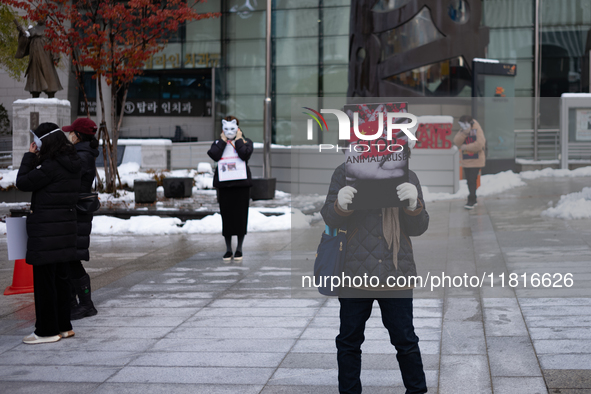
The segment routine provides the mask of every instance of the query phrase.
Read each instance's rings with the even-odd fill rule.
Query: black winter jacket
[[[28,237],[26,263],[33,265],[41,265],[60,262],[67,262],[76,259],[77,231],[77,216],[75,207],[80,187],[80,176],[81,160],[77,155],[71,156],[61,156],[55,159],[47,159],[35,167],[36,155],[27,151],[23,157],[17,177],[16,185],[19,190],[32,192],[31,211],[27,218],[27,229]]]
[[[90,141],[80,142],[75,145],[78,154],[81,160],[81,178],[80,193],[91,193],[92,187],[96,174],[96,159],[99,155],[98,149],[90,147]],[[78,224],[77,255],[76,260],[89,260],[89,254],[90,236],[92,228],[92,224],[93,214],[87,214],[77,213],[77,220]]]
[[[343,216],[343,212],[335,206],[339,190],[346,185],[345,176],[345,168],[344,163],[334,171],[326,200],[321,212],[323,219],[328,226],[336,228],[346,225],[348,239],[344,274],[351,276],[361,276],[366,275],[379,277],[381,283],[385,284],[388,277],[408,276],[417,274],[410,236],[419,236],[427,230],[429,222],[429,216],[425,208],[421,187],[418,178],[413,171],[409,171],[409,182],[415,185],[418,191],[417,210],[409,211],[403,208],[399,208],[400,234],[400,247],[398,251],[398,270],[393,263],[393,250],[389,250],[386,242],[383,237],[382,222],[382,209],[352,211],[354,212],[348,216]]]
[[[238,155],[246,163],[247,179],[241,180],[219,182],[218,169],[217,167],[214,175],[213,186],[216,188],[243,187],[252,187],[252,178],[250,169],[248,165],[248,161],[253,153],[253,143],[250,139],[245,138],[246,142],[240,138],[233,141],[235,147]],[[214,141],[210,149],[207,153],[211,159],[217,162],[221,159],[225,148],[226,148],[227,143],[221,139]]]

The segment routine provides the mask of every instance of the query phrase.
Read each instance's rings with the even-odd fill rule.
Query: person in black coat
[[[35,142],[31,143],[29,151],[23,157],[17,177],[16,185],[19,190],[32,192],[31,207],[26,224],[28,236],[26,262],[33,266],[34,293],[36,320],[34,333],[24,338],[23,342],[29,344],[55,342],[64,337],[74,336],[70,319],[70,298],[67,261],[75,259],[77,251],[77,216],[75,207],[80,186],[80,173],[81,161],[75,149],[58,126],[52,123],[42,123],[33,133]]]
[[[244,136],[239,127],[239,121],[234,116],[229,116],[222,120],[223,131],[219,140],[214,141],[208,153],[211,158],[218,163],[215,171],[213,185],[218,191],[218,200],[223,223],[223,235],[225,239],[227,250],[223,257],[224,261],[228,262],[232,260],[241,261],[243,257],[242,250],[243,241],[247,231],[249,202],[250,198],[250,188],[252,184],[251,170],[248,166],[248,161],[253,151],[253,142]],[[237,235],[238,241],[235,253],[232,252],[231,240],[233,235]]]
[[[78,211],[77,216],[78,229],[77,248],[77,254],[75,259],[69,263],[70,276],[73,292],[71,296],[71,320],[76,320],[96,315],[97,311],[91,299],[91,292],[90,279],[80,260],[89,261],[89,256],[90,234],[91,235],[93,214],[85,213]],[[99,154],[98,148],[99,144],[95,137],[97,126],[90,118],[79,118],[74,121],[72,125],[63,127],[63,132],[68,132],[69,140],[73,143],[82,162],[80,193],[91,193],[96,173],[96,166],[95,161]],[[77,294],[79,303],[75,300]]]

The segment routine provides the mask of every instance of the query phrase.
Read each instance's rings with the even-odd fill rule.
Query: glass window
[[[330,94],[338,93],[342,95],[346,94],[348,86],[348,65],[332,65],[324,68],[323,81],[323,88],[325,95]]]
[[[313,95],[317,93],[318,89],[318,66],[298,66],[294,67],[276,67],[276,94],[299,94],[308,93]]]
[[[221,18],[210,18],[196,21],[188,22],[186,26],[186,40],[189,41],[214,40],[219,40],[221,36]]]
[[[248,18],[241,17],[240,14],[232,13],[223,15],[227,19],[228,33],[227,38],[232,39],[242,39],[265,38],[266,30],[266,12],[257,11],[250,13]]]
[[[257,120],[263,120],[264,99],[264,95],[236,95],[235,98],[235,111],[234,115],[240,120],[242,126],[242,119]]]
[[[318,11],[317,7],[312,9],[284,10],[274,12],[275,24],[275,37],[279,38],[284,37],[293,37],[314,36],[318,36],[318,27],[319,23],[318,18]]]
[[[323,14],[323,33],[325,36],[334,35],[340,35],[349,36],[349,29],[350,7],[330,7],[328,8],[324,8],[322,12]]]
[[[227,70],[227,76],[228,92],[234,94],[264,94],[265,90],[265,69],[261,67],[255,68],[233,68]]]
[[[534,41],[533,30],[530,26],[530,28],[496,29],[491,29],[490,34],[490,40],[488,48],[488,58],[495,59],[507,58],[511,59],[524,58],[533,58],[533,45]]]
[[[211,75],[176,75],[163,75],[161,78],[161,99],[191,99],[193,100],[202,99],[206,100],[211,99]]]
[[[379,34],[379,38],[382,45],[382,60],[394,55],[400,53],[419,47],[445,37],[439,32],[432,21],[430,12],[428,8],[424,7],[416,16],[402,26],[396,28]]]
[[[127,98],[132,99],[156,99],[160,97],[160,80],[159,76],[141,75],[135,77],[129,88]]]
[[[232,67],[248,67],[265,66],[265,40],[235,40],[228,42],[227,48],[227,57],[228,57],[226,65]]]
[[[380,12],[389,12],[401,7],[406,4],[407,4],[413,0],[379,0],[374,6],[371,11]]]
[[[275,9],[306,8],[318,7],[318,0],[275,0],[274,10]]]
[[[534,1],[530,0],[487,0],[482,2],[483,9],[482,16],[482,23],[490,28],[513,27],[533,27],[534,21]]]
[[[451,96],[470,97],[471,93],[472,75],[466,66],[462,57],[452,59],[443,61],[411,70],[400,74],[389,77],[386,80],[413,90],[419,91],[425,96]]]
[[[332,37],[324,37],[323,44],[323,62],[326,64],[348,64],[349,50],[348,46],[349,42],[349,36],[334,36]]]
[[[243,16],[241,17],[247,18],[250,12],[257,10],[266,10],[266,0],[227,0],[229,12],[234,12]]]
[[[275,62],[277,66],[305,65],[318,64],[318,38],[314,37],[315,38],[287,38],[275,40],[275,47],[276,57]],[[264,57],[264,50],[263,52],[263,59]]]

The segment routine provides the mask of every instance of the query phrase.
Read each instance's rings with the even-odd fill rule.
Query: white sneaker
[[[60,332],[60,336],[63,338],[70,338],[74,336],[75,334],[76,333],[72,330],[70,330],[68,331]]]
[[[43,337],[38,336],[34,333],[32,333],[32,334],[24,338],[23,341],[26,344],[31,344],[50,343],[59,341],[62,337],[58,335]]]

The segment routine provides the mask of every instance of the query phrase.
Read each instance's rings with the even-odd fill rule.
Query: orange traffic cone
[[[30,293],[34,293],[33,276],[33,268],[31,265],[27,264],[25,259],[19,259],[15,261],[12,285],[6,288],[3,295],[8,295]]]

